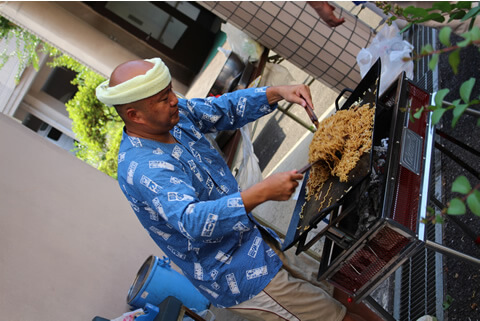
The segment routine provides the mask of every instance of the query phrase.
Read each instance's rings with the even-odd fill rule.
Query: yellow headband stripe
[[[160,58],[155,58],[151,59],[145,59],[145,61],[153,63],[154,67],[149,70],[143,75],[139,75],[113,87],[109,87],[109,79],[99,85],[96,89],[96,95],[99,100],[105,104],[110,106],[124,104],[150,97],[158,93],[167,87],[171,81],[171,76],[168,68]]]

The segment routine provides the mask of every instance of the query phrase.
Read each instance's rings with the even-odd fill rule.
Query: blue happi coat
[[[118,158],[118,180],[121,188],[142,224],[156,243],[184,273],[199,291],[217,307],[228,307],[250,299],[264,289],[283,264],[278,257],[263,240],[259,230],[265,228],[258,224],[250,213],[246,213],[237,183],[224,160],[203,134],[206,133],[239,128],[274,110],[277,105],[269,105],[266,96],[266,88],[253,88],[238,91],[215,98],[185,100],[179,99],[180,122],[170,131],[179,143],[170,144],[129,136],[124,132]]]

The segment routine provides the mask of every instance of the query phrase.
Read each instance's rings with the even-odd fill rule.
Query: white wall
[[[119,188],[116,181],[79,160],[67,152],[34,133],[11,118],[0,114],[0,307],[1,319],[19,321],[90,320],[96,315],[108,318],[114,318],[127,311],[126,296],[140,266],[150,254],[164,256],[141,226]]]

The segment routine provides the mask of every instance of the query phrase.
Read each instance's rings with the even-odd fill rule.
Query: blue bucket
[[[208,309],[210,303],[193,285],[185,276],[172,269],[170,265],[170,259],[165,256],[162,260],[155,256],[150,256],[144,263],[138,272],[136,277],[132,285],[129,290],[127,298],[127,303],[135,308],[143,308],[148,303],[158,306],[164,300],[169,296],[173,296],[182,302],[183,305],[192,310],[199,312]]]

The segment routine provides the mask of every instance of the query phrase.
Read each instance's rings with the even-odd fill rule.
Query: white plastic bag
[[[362,79],[379,57],[381,59],[380,96],[388,87],[398,76],[401,72],[405,71],[407,78],[413,79],[413,61],[404,62],[402,58],[406,57],[410,58],[413,47],[410,43],[402,39],[396,24],[393,22],[391,26],[385,25],[375,37],[368,48],[362,48],[357,56],[357,64],[359,65]]]
[[[260,82],[260,86],[270,86],[285,85],[292,84],[296,81],[287,68],[281,65],[274,63],[266,62],[261,81]]]
[[[250,135],[249,125],[248,124],[240,129],[242,136],[242,140],[243,158],[238,170],[236,178],[239,185],[242,190],[245,190],[264,179],[258,163],[258,159],[254,152],[253,145],[251,140]]]
[[[249,61],[254,62],[259,60],[263,52],[263,46],[254,40],[242,31],[227,22],[221,25],[221,30],[226,33],[228,42],[235,53],[245,62]]]

